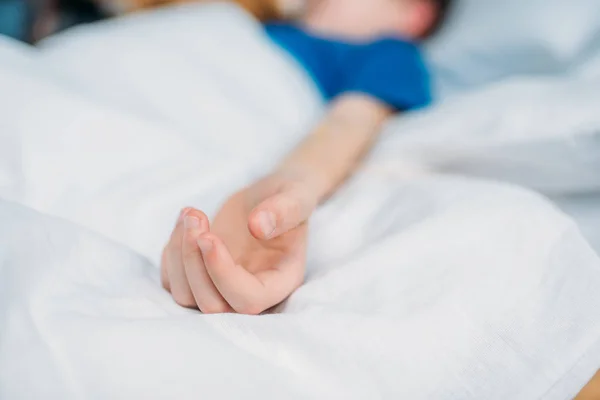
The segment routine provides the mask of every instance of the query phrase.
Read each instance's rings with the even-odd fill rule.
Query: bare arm
[[[162,270],[163,285],[180,305],[198,308],[206,313],[235,312],[247,314],[258,314],[282,301],[303,283],[304,277],[308,229],[306,223],[316,206],[336,190],[353,171],[373,144],[385,120],[391,113],[389,109],[376,101],[361,95],[345,95],[333,102],[325,118],[301,144],[285,158],[277,169],[267,177],[232,195],[225,203],[212,222],[199,210],[185,209],[163,253]]]
[[[333,192],[355,168],[361,161],[364,155],[369,151],[378,135],[383,123],[391,113],[386,106],[368,97],[360,95],[346,95],[334,102],[325,118],[305,141],[286,158],[278,170],[282,173],[295,172],[303,176],[319,199],[325,198]]]
[[[261,193],[266,183],[267,186],[274,185],[280,193],[268,198],[254,210],[250,223],[250,229],[254,235],[261,238],[274,237],[293,228],[308,219],[314,208],[332,194],[358,166],[377,138],[383,124],[392,112],[387,106],[370,97],[358,94],[347,94],[334,101],[322,122],[315,129],[299,146],[286,157],[272,175],[252,186],[248,190],[252,191],[254,186]],[[275,215],[277,226],[271,234],[265,236],[260,233],[268,230],[259,226],[259,219],[256,215],[262,210],[267,210]]]

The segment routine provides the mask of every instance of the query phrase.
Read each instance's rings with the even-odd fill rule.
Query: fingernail
[[[197,241],[197,243],[202,253],[206,253],[210,252],[213,248],[213,244],[211,240],[203,238],[199,238]]]
[[[182,221],[187,215],[190,212],[191,208],[192,207],[187,207],[183,209],[182,209],[179,216],[179,221]]]
[[[187,229],[199,229],[200,227],[200,219],[196,217],[192,216],[186,216],[184,220],[184,228]]]
[[[276,228],[276,219],[275,215],[271,212],[265,211],[260,212],[258,217],[261,230],[265,238],[269,239],[274,232]]]

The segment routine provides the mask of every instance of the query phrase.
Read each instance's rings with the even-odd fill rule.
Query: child
[[[427,72],[415,42],[431,35],[443,20],[449,0],[322,0],[309,3],[300,22],[267,24],[265,28],[270,37],[293,56],[313,79],[329,103],[328,111],[321,122],[299,147],[289,154],[271,174],[232,195],[225,203],[210,225],[205,213],[191,208],[184,209],[163,252],[161,271],[163,284],[179,305],[198,308],[205,313],[236,312],[246,314],[258,314],[280,303],[302,284],[304,277],[308,221],[315,208],[336,190],[352,172],[376,139],[384,121],[392,114],[427,105],[430,97]]]

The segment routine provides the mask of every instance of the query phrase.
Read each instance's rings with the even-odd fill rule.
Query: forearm
[[[325,118],[307,138],[293,151],[288,155],[273,174],[284,179],[288,177],[301,182],[311,194],[315,196],[316,202],[321,202],[335,191],[356,168],[371,148],[377,137],[385,120],[390,116],[391,112],[387,107],[367,97],[356,95],[349,95],[341,98],[332,104],[331,108]]]
[[[372,146],[380,131],[384,122],[391,114],[391,110],[375,100],[365,96],[347,95],[332,103],[329,111],[324,119],[308,137],[280,163],[273,173],[249,186],[236,195],[243,198],[249,213],[249,230],[255,238],[269,240],[292,230],[306,222],[316,207],[335,191],[354,170]]]

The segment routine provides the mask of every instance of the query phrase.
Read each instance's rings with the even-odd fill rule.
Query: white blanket
[[[213,213],[226,194],[264,172],[301,138],[321,109],[315,90],[301,70],[265,39],[259,27],[244,14],[228,6],[176,8],[73,31],[48,43],[36,53],[13,43],[0,42],[0,230],[0,398],[103,399],[241,398],[306,399],[566,399],[575,395],[596,371],[600,354],[600,261],[572,221],[539,195],[511,185],[431,172],[435,167],[517,181],[544,189],[550,158],[521,174],[490,158],[476,159],[478,149],[498,155],[535,150],[535,144],[549,143],[564,151],[571,140],[556,130],[525,137],[532,115],[526,114],[485,141],[480,135],[487,119],[499,121],[485,106],[510,103],[518,84],[443,103],[439,108],[394,122],[367,164],[312,220],[307,282],[275,314],[258,317],[231,315],[207,316],[177,307],[157,283],[158,256],[180,206],[193,205]],[[596,173],[578,180],[585,167],[581,165],[550,188],[561,193],[597,188]],[[596,122],[588,109],[577,121]],[[541,92],[568,84],[549,81]],[[571,112],[561,124],[567,130]],[[594,137],[587,129],[579,137]]]

